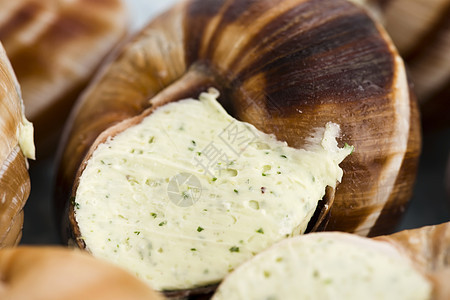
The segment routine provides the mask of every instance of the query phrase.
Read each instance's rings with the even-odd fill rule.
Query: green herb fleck
[[[198,249],[194,248],[189,249],[192,251],[198,251],[196,250]]]
[[[279,171],[277,171],[277,174],[281,174],[281,172]]]
[[[280,155],[280,157],[287,159],[287,156],[283,154],[284,155]]]
[[[237,194],[240,192],[236,189],[232,190]]]
[[[200,232],[204,230],[205,229],[199,226],[197,229],[198,232]]]
[[[197,155],[200,156],[201,156],[202,152],[197,152]]]
[[[218,179],[215,177],[213,177],[212,180],[214,182]]]
[[[263,274],[264,272],[264,277],[267,278],[268,278],[272,275],[271,274],[269,271],[265,270],[264,270]]]
[[[228,249],[230,250],[228,251],[233,252],[239,252],[240,251],[239,247],[235,246],[232,247]]]
[[[345,143],[344,148],[351,148],[351,150],[350,154],[352,154],[354,151],[355,147],[353,146],[348,145],[350,144]]]
[[[149,140],[148,143],[150,144],[154,142],[154,138],[156,137],[152,136]]]
[[[263,176],[267,176],[267,174],[263,172],[262,175]]]
[[[140,233],[140,231],[134,231],[134,234],[139,235]]]
[[[149,214],[154,218],[158,217],[157,216],[157,214],[153,212]]]
[[[256,230],[257,233],[264,234],[264,232],[263,228],[258,228],[260,229]]]
[[[191,142],[193,146],[196,146],[196,143],[193,139]]]
[[[163,226],[167,224],[167,221],[164,221],[158,224],[159,226]]]

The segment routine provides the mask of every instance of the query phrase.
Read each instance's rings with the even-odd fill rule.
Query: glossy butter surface
[[[291,149],[287,144],[259,131],[252,125],[238,121],[228,115],[215,99],[218,95],[214,90],[200,95],[200,101],[190,99],[168,104],[158,109],[137,125],[129,128],[99,146],[94,152],[81,176],[74,203],[76,220],[87,249],[95,255],[124,266],[159,290],[171,290],[189,288],[218,282],[229,272],[246,260],[275,242],[286,237],[303,233],[320,199],[324,196],[326,186],[335,187],[343,173],[338,164],[352,151],[352,147],[338,148],[336,138],[339,134],[339,126],[332,123],[312,133],[307,150]]]
[[[279,243],[241,266],[224,281],[213,298],[214,300],[229,299],[245,299],[249,300],[258,299],[369,299],[431,299],[431,285],[424,276],[417,271],[409,260],[390,245],[347,234],[325,233],[317,233],[286,240]]]

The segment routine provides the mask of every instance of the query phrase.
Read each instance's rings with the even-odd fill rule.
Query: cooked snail
[[[28,198],[30,191],[30,181],[28,173],[28,167],[27,158],[34,158],[33,127],[27,120],[24,115],[24,109],[19,85],[9,61],[3,48],[0,42],[0,201],[0,248],[11,246],[18,244],[22,236],[23,216],[23,208]]]
[[[336,299],[448,299],[450,295],[448,284],[450,277],[450,223],[396,233],[391,236],[384,236],[373,240],[339,232],[327,232],[315,233],[284,240],[261,253],[239,267],[227,277],[219,287],[212,299],[301,299],[305,298]]]
[[[65,299],[108,300],[137,299],[155,300],[163,299],[146,285],[127,272],[104,262],[97,260],[91,256],[81,252],[58,247],[29,247],[21,246],[16,248],[0,250],[0,274],[2,281],[0,292],[0,298],[12,300],[27,299],[39,299],[54,300]]]
[[[284,236],[319,230],[342,230],[363,235],[376,235],[393,230],[410,197],[420,150],[420,133],[416,102],[410,93],[402,61],[383,29],[360,8],[346,1],[265,1],[187,1],[179,4],[153,21],[120,51],[116,59],[106,66],[80,99],[67,124],[60,150],[56,205],[60,213],[67,208],[63,221],[68,223],[68,239],[91,252],[97,246],[110,256],[126,260],[133,251],[137,259],[127,265],[142,265],[144,260],[157,264],[156,256],[170,262],[170,249],[177,249],[178,239],[210,239],[216,230],[221,231],[212,243],[236,261],[220,268],[214,276],[196,281],[193,273],[179,287],[163,282],[157,290],[191,291],[213,283],[245,258]],[[283,180],[302,183],[295,187],[321,185],[313,206],[302,197],[296,198],[302,205],[290,205],[292,212],[272,210],[274,199],[289,200],[280,196],[291,191],[291,185],[277,184]],[[309,173],[295,164],[298,151],[311,151],[322,152],[321,158],[310,161]],[[234,133],[245,132],[240,147],[225,150],[228,145],[215,149],[207,148]],[[186,263],[209,251],[201,245],[189,247],[185,245],[187,253],[176,256],[179,261]],[[241,221],[255,212],[275,219],[273,227]],[[215,163],[211,169],[198,162],[217,150],[231,159]],[[276,232],[274,240],[260,238],[271,231]],[[157,275],[141,274],[152,284]],[[216,98],[227,111],[241,122],[233,119],[215,102]],[[240,223],[242,229],[225,231],[224,226],[230,228]],[[305,219],[293,216],[303,207]],[[154,240],[154,236],[173,236],[178,238]],[[246,230],[250,239],[236,239]],[[245,208],[234,215],[228,213],[241,206]],[[209,220],[215,224],[200,224],[198,220]],[[90,229],[84,224],[99,224]],[[200,93],[200,101],[182,99],[197,98]],[[268,162],[260,158],[267,154]],[[224,131],[232,126],[233,132]],[[224,189],[224,194],[214,192]]]
[[[126,14],[122,2],[118,0],[106,0],[101,1],[91,0],[62,1],[58,0],[0,0],[1,11],[0,16],[0,38],[10,59],[22,88],[27,117],[34,123],[36,130],[36,140],[41,154],[55,148],[56,140],[56,134],[60,133],[72,105],[78,95],[85,86],[104,57],[123,36],[126,29]]]

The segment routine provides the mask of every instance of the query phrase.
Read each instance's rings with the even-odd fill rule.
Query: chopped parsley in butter
[[[324,196],[326,186],[334,187],[344,174],[338,164],[352,151],[352,147],[337,148],[336,138],[339,134],[339,126],[330,122],[323,128],[314,145],[309,145],[307,150],[295,149],[267,134],[260,132],[253,125],[235,120],[217,102],[218,93],[214,90],[200,95],[199,100],[187,99],[162,106],[137,125],[127,129],[99,146],[94,152],[81,176],[76,195],[76,219],[88,250],[94,255],[123,266],[158,290],[185,289],[219,282],[226,274],[251,257],[283,238],[303,233],[316,208],[318,201]]]
[[[323,233],[315,233],[284,240],[267,249],[240,266],[222,282],[212,299],[217,300],[227,299],[242,300],[255,300],[278,299],[282,300],[309,299],[333,299],[337,300],[368,299],[400,299],[423,300],[431,299],[432,288],[430,282],[413,266],[412,262],[387,243],[379,242],[349,234]]]

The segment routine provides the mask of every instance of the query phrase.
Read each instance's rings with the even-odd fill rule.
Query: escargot
[[[21,299],[94,299],[98,300],[103,299],[139,299],[158,300],[163,298],[142,282],[127,272],[117,267],[96,259],[82,252],[54,246],[41,247],[19,246],[19,247],[0,250],[0,274],[3,279],[0,295],[2,299],[16,300]]]
[[[367,6],[381,22],[385,27],[406,63],[421,107],[423,125],[426,130],[450,126],[448,104],[450,97],[450,58],[448,54],[450,50],[450,1],[446,0],[421,1],[417,0],[392,0],[388,1],[378,0],[354,0]]]
[[[1,43],[0,44],[0,200],[0,248],[15,245],[19,243],[22,235],[23,217],[23,208],[26,202],[30,192],[30,179],[29,179],[27,158],[34,158],[33,126],[26,118],[24,114],[24,108],[21,96],[20,88],[12,68]]]
[[[295,299],[304,298],[339,299],[448,299],[450,292],[447,284],[450,274],[449,258],[450,252],[449,243],[450,223],[399,232],[391,236],[378,237],[373,240],[340,232],[327,232],[313,233],[284,240],[267,249],[239,267],[228,276],[219,287],[212,299]]]
[[[78,95],[85,86],[102,60],[126,33],[126,12],[121,1],[117,0],[96,1],[92,0],[63,1],[57,0],[20,0],[15,1],[1,0],[0,5],[2,9],[0,16],[0,38],[5,48],[21,85],[26,108],[26,116],[35,126],[37,144],[41,154],[47,154],[57,147],[56,136],[61,133],[62,128],[71,107]]]
[[[67,124],[60,148],[58,177],[56,185],[56,208],[63,217],[69,240],[96,255],[107,254],[113,260],[124,259],[124,265],[147,266],[146,270],[160,270],[154,266],[165,260],[161,275],[140,274],[159,290],[191,291],[215,283],[238,264],[279,238],[316,230],[341,230],[362,235],[375,235],[391,231],[404,211],[410,196],[420,149],[419,119],[415,100],[410,92],[403,63],[383,29],[359,7],[347,1],[299,0],[265,1],[183,1],[155,19],[121,49],[116,58],[106,65],[78,101]],[[313,160],[295,160],[297,151],[317,151],[325,154]],[[156,286],[155,279],[170,276],[163,270],[170,270],[183,282],[178,286],[169,281]],[[213,154],[228,157],[205,167],[203,159]],[[323,199],[306,200],[318,182]],[[183,264],[199,269],[185,277]],[[296,219],[294,211],[305,208],[305,219]],[[254,222],[273,216],[272,224]],[[237,207],[245,207],[245,213],[233,214]],[[212,253],[223,253],[222,259],[207,256]],[[300,197],[282,197],[291,191]],[[270,241],[264,238],[275,232],[276,238]],[[200,95],[200,101],[183,100]],[[205,267],[211,259],[215,269]],[[303,194],[294,189],[305,186]],[[257,214],[260,218],[240,218]],[[170,257],[172,250],[182,254]],[[80,224],[97,224],[94,228]],[[98,196],[83,196],[93,192]]]

